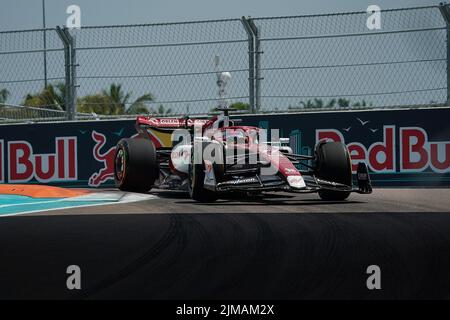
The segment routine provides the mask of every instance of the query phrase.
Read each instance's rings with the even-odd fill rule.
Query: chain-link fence
[[[25,120],[32,123],[34,122],[47,121],[62,121],[66,119],[66,115],[65,111],[48,109],[41,107],[32,107],[12,105],[4,104],[0,104],[0,122],[7,123],[13,123],[22,122]]]
[[[366,23],[368,16],[367,12],[289,17],[253,19],[261,35],[262,62],[261,67],[261,108],[268,111],[275,110],[314,108],[328,107],[332,108],[373,106],[382,107],[441,104],[447,101],[447,66],[446,23],[438,7],[423,7],[410,9],[384,10],[381,14],[381,29],[372,31],[367,28]]]
[[[57,99],[48,99],[48,101],[38,101],[36,94],[42,91],[46,85],[51,85],[57,91],[57,83],[64,83],[64,66],[65,62],[63,46],[54,29],[47,29],[45,30],[35,30],[4,32],[0,32],[0,103],[7,101],[14,104],[23,104],[28,103],[32,105],[50,108],[62,109],[65,106],[60,106],[61,101]]]
[[[228,89],[230,100],[248,102],[248,69],[247,36],[239,19],[233,20],[129,26],[101,27],[89,27],[71,32],[76,40],[77,77],[78,97],[100,93],[104,91],[111,96],[118,92],[117,87],[111,87],[112,83],[120,86],[122,97],[115,97],[122,102],[119,107],[123,106],[130,112],[139,107],[139,101],[143,99],[151,113],[170,114],[206,114],[217,105],[217,96],[216,73],[222,71],[232,72],[233,78]],[[95,106],[95,99],[86,99],[80,102],[85,110],[102,110]]]
[[[370,14],[363,12],[284,17],[228,19],[224,20],[157,24],[91,27],[63,31],[56,29],[6,32],[0,32],[0,102],[66,112],[66,118],[88,118],[128,116],[138,113],[148,113],[162,115],[207,115],[218,105],[217,75],[223,71],[231,72],[232,79],[227,88],[229,102],[246,112],[278,112],[311,110],[388,107],[438,106],[448,104],[448,77],[447,66],[450,52],[447,40],[449,29],[449,5],[386,10],[381,11],[381,29],[369,30],[366,23]]]

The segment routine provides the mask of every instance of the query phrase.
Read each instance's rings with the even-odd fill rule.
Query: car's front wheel
[[[349,152],[345,144],[338,142],[320,142],[316,148],[316,176],[321,179],[342,184],[351,187],[352,185],[352,172]],[[320,190],[318,193],[321,199],[329,201],[344,200],[348,198],[351,193],[346,191],[324,190]]]
[[[204,187],[205,173],[205,163],[198,164],[194,163],[194,159],[192,157],[191,163],[189,167],[189,193],[191,198],[197,201],[206,203],[213,202],[217,200],[217,196],[215,192],[209,190]]]

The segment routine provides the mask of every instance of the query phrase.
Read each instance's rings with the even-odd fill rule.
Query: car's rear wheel
[[[321,179],[342,184],[351,187],[352,185],[352,172],[349,152],[345,144],[338,142],[321,142],[316,148],[316,176]],[[351,193],[346,191],[324,190],[320,190],[318,193],[321,199],[329,201],[338,201],[347,199]]]
[[[151,140],[140,138],[130,139],[121,139],[117,145],[115,156],[115,175],[114,173],[116,187],[123,191],[140,192],[146,192],[150,190],[158,177],[159,173],[156,150],[152,141]]]

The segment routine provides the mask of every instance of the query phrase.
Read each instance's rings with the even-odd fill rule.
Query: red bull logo
[[[365,162],[373,172],[390,173],[401,172],[399,173],[421,172],[429,169],[434,172],[439,173],[445,173],[450,172],[450,141],[444,141],[434,142],[429,139],[425,129],[417,127],[400,127],[397,133],[395,126],[383,126],[383,141],[377,142],[367,147],[358,142],[347,143],[347,146],[351,156],[352,162],[352,168],[355,173],[358,162]],[[339,130],[333,129],[318,129],[316,132],[316,141],[324,139],[346,143],[343,134]],[[399,157],[399,168],[396,168],[397,158],[397,153]],[[398,143],[396,138],[398,134]]]
[[[91,135],[91,136],[95,143],[92,153],[94,159],[102,164],[103,166],[99,171],[92,174],[89,179],[88,185],[92,187],[97,187],[109,180],[114,180],[115,153],[116,147],[112,147],[105,151],[102,151],[105,145],[107,140],[105,135],[94,130]]]
[[[9,183],[25,183],[34,179],[41,183],[67,181],[74,181],[78,180],[77,155],[77,137],[59,137],[55,139],[55,153],[41,154],[34,152],[32,145],[27,141],[9,141],[7,144],[7,152],[8,166],[7,171]],[[0,142],[0,181],[5,181],[3,158],[4,143],[2,139]]]

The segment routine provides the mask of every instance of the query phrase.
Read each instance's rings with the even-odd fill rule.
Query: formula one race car
[[[352,167],[349,153],[344,143],[321,141],[316,144],[314,156],[294,154],[288,144],[288,138],[270,142],[263,141],[264,130],[256,127],[234,125],[234,121],[229,116],[229,109],[222,109],[222,114],[211,119],[169,118],[158,118],[139,116],[136,121],[137,137],[120,140],[116,148],[115,163],[115,184],[121,190],[137,192],[147,192],[153,187],[161,189],[188,189],[192,199],[202,202],[212,202],[227,193],[247,193],[256,194],[268,191],[281,191],[297,193],[308,193],[317,192],[322,200],[344,200],[353,192],[367,194],[373,192],[367,167],[363,162],[357,165],[357,187],[353,188]]]

